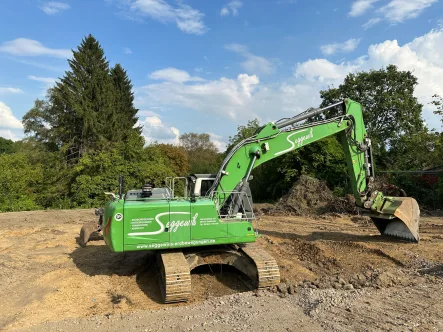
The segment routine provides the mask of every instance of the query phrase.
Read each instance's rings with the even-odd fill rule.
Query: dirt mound
[[[355,199],[353,195],[349,194],[344,197],[338,197],[334,196],[334,197],[327,205],[327,210],[328,212],[337,213],[344,214],[342,213],[351,214],[358,214],[358,210],[356,205],[355,204]]]
[[[375,190],[382,191],[385,196],[402,197],[407,197],[407,193],[401,188],[391,183],[390,184],[390,180],[387,176],[381,175],[383,176],[378,176],[376,177],[374,185],[373,185]]]
[[[319,180],[308,176],[302,175],[287,194],[281,198],[274,208],[269,211],[272,214],[297,215],[302,216],[317,215],[326,212],[329,203],[333,201],[334,197],[331,191],[327,186],[325,182]]]
[[[302,175],[298,181],[294,184],[289,193],[284,196],[274,205],[266,204],[262,204],[258,210],[259,214],[272,215],[307,216],[312,216],[319,215],[324,213],[358,215],[359,211],[355,203],[355,199],[353,195],[349,194],[344,197],[334,196],[332,192],[327,186],[325,182],[305,175]],[[387,196],[406,197],[406,193],[400,188],[394,185],[390,184],[384,178],[375,183],[375,188],[382,191]]]

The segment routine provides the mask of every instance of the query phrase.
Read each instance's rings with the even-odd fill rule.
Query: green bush
[[[0,155],[0,211],[17,211],[39,209],[40,207],[36,202],[36,194],[35,190],[41,182],[43,177],[43,174],[41,165],[32,165],[25,154],[21,153],[17,153],[15,154],[6,154]]]

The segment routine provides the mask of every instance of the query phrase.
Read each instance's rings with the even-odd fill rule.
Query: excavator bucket
[[[95,215],[100,217],[99,218],[98,223],[96,222],[88,222],[83,225],[80,232],[79,240],[79,244],[83,247],[87,246],[86,245],[89,241],[92,235],[98,235],[101,231],[101,229],[103,221],[104,209],[102,208],[96,208],[95,211]]]
[[[99,228],[97,223],[95,222],[88,222],[83,225],[80,232],[79,243],[82,247],[85,247],[90,238],[93,233],[99,231]]]
[[[408,197],[385,197],[386,201],[381,214],[371,214],[371,218],[375,225],[382,235],[390,236],[413,242],[419,242],[419,226],[420,212],[418,204],[415,199]]]

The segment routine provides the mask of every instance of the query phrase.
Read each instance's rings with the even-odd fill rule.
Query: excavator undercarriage
[[[246,243],[248,244],[203,247],[196,249],[158,251],[157,256],[160,268],[160,280],[162,297],[165,303],[169,303],[187,301],[191,295],[191,271],[199,266],[220,264],[234,267],[248,277],[254,288],[266,288],[280,283],[280,275],[279,268],[275,259],[269,254],[257,243]]]

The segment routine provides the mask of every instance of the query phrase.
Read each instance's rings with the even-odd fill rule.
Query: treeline
[[[167,144],[154,144],[146,146],[138,121],[131,81],[122,66],[118,64],[111,68],[99,43],[93,36],[87,36],[73,53],[72,59],[68,60],[70,68],[52,89],[48,89],[45,100],[36,100],[32,109],[23,116],[23,124],[27,139],[16,142],[0,138],[0,211],[15,211],[37,209],[90,207],[103,205],[105,198],[103,191],[116,191],[118,187],[118,175],[124,175],[127,188],[138,188],[146,181],[153,181],[159,187],[166,177],[184,175],[191,169],[201,172],[211,171],[220,157],[208,134],[186,134],[181,137],[184,146],[175,146]],[[213,159],[197,165],[194,160],[205,161],[205,157],[196,158],[199,154]]]
[[[146,144],[138,121],[131,81],[120,63],[111,68],[99,43],[91,36],[87,36],[73,53],[72,59],[68,60],[70,69],[48,92],[45,99],[35,101],[34,107],[22,118],[27,138],[17,142],[0,138],[0,211],[15,211],[35,209],[93,207],[102,205],[106,199],[102,192],[118,190],[118,175],[124,175],[127,188],[138,188],[146,181],[153,181],[159,187],[167,176],[182,176],[189,173],[213,173],[217,171],[227,151],[217,151],[208,134],[187,133],[180,136],[180,145],[160,144]],[[393,65],[378,70],[349,74],[341,85],[320,92],[323,107],[347,97],[360,102],[364,107],[364,115],[368,132],[373,141],[377,170],[424,170],[442,167],[443,139],[441,133],[429,129],[422,120],[422,106],[413,95],[417,80],[411,72],[400,71]],[[303,173],[326,181],[338,196],[351,191],[342,148],[335,137],[328,137],[262,165],[253,172],[252,188],[255,201],[275,201],[283,195]],[[410,195],[416,197],[422,205],[438,209],[443,203],[443,182],[440,176],[410,175],[406,173],[390,173],[382,180],[401,186]],[[236,134],[230,137],[227,150],[241,140],[252,135],[262,125],[256,119],[239,126]],[[442,115],[442,99],[435,95],[433,105],[436,114]]]

